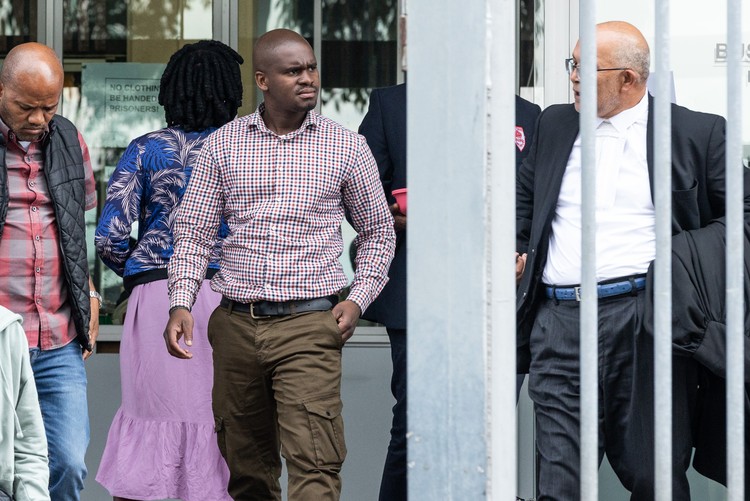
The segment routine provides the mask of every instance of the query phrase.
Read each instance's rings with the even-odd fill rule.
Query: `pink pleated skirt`
[[[192,348],[193,358],[189,360],[174,359],[167,351],[162,334],[167,323],[169,305],[166,279],[135,286],[129,299],[120,348],[122,403],[113,420],[96,479],[113,496],[145,500],[178,499],[185,501],[231,501],[227,488],[229,472],[218,448],[211,405],[211,393],[213,381],[212,351],[207,338],[207,325],[209,317],[220,301],[220,295],[211,290],[208,280],[204,281],[192,311],[195,319]]]

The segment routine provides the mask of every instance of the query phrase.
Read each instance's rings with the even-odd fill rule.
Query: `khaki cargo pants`
[[[340,472],[346,453],[340,394],[342,337],[331,311],[313,312],[263,319],[253,319],[250,314],[219,307],[212,314],[208,327],[208,336],[213,348],[214,370],[213,405],[219,447],[230,471],[228,491],[234,500],[280,500],[281,453],[286,461],[290,501],[310,501],[339,500],[341,488]]]

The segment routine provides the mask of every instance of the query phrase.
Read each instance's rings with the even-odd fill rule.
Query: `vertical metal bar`
[[[404,61],[404,53],[405,33],[401,33],[403,29],[405,32],[405,25],[402,25],[402,17],[406,15],[406,0],[401,0],[398,4],[398,15],[397,19],[396,46],[397,50],[396,59],[396,66],[397,84],[403,83],[405,79],[405,69],[403,65]]]
[[[313,49],[319,64],[321,74],[325,76],[325,71],[322,50],[322,0],[314,0],[313,29]],[[321,99],[318,99],[316,106],[316,112],[320,113],[322,105]],[[321,91],[326,88],[324,78],[321,87]]]
[[[213,38],[216,40],[229,45],[230,43],[230,9],[229,0],[214,0],[213,5],[213,17],[212,21],[213,29]]]
[[[581,57],[580,64],[584,71],[579,75],[581,82],[580,132],[582,141],[582,230],[581,301],[580,364],[581,391],[580,410],[580,445],[581,501],[596,501],[598,497],[598,305],[596,281],[596,222],[595,211],[596,167],[595,142],[597,110],[597,57],[595,0],[581,0],[580,13],[580,41]]]
[[[488,500],[514,499],[517,484],[515,386],[516,377],[515,282],[515,150],[513,141],[515,125],[515,79],[508,78],[508,68],[516,68],[516,0],[487,0],[487,45],[488,49],[487,68],[487,85],[488,109],[486,139],[488,160],[486,174],[490,224],[485,238],[489,239],[487,268],[489,272],[490,306],[488,313],[488,362],[489,382],[488,395],[489,405],[488,422],[489,448],[488,452],[490,471],[488,481]]]
[[[47,45],[52,36],[53,30],[52,18],[53,6],[53,0],[39,0],[37,7],[37,42]]]
[[[409,499],[451,501],[484,499],[487,494],[487,443],[486,426],[488,373],[486,367],[487,311],[490,303],[486,256],[487,236],[486,167],[487,62],[486,53],[486,2],[457,2],[453,0],[409,0],[408,32],[409,40],[409,72],[407,86],[407,149],[409,202],[408,283],[414,285],[407,290],[408,326],[408,425]],[[461,100],[450,98],[460,89]]]
[[[39,0],[38,4],[37,21],[37,41],[48,46],[54,50],[58,58],[63,62],[63,6],[61,0]],[[64,100],[60,102],[59,113],[64,114]]]
[[[45,0],[39,0],[37,6],[37,36],[35,41],[39,43],[45,44],[47,36],[46,31],[47,30],[46,23],[46,12],[47,8]]]
[[[655,44],[656,92],[654,103],[655,136],[654,141],[654,191],[656,247],[654,297],[655,327],[654,346],[655,465],[656,501],[672,501],[672,342],[671,329],[672,315],[671,240],[672,236],[671,209],[671,177],[672,171],[671,144],[670,18],[669,0],[656,1],[655,14]]]
[[[514,43],[511,47],[513,48],[513,53],[515,54],[519,53],[520,45],[521,28],[520,15],[520,4],[521,0],[515,0],[515,8],[513,13],[514,19],[514,25],[507,28],[512,28],[514,33]],[[520,75],[520,58],[513,57],[514,77],[514,92],[521,87]],[[510,24],[506,22],[505,24]]]
[[[570,57],[572,50],[570,39],[572,30],[577,31],[577,26],[571,26],[570,12],[571,6],[569,0],[543,0],[544,24],[543,28],[545,41],[544,46],[544,61],[543,88],[544,106],[560,103],[569,103],[571,98],[570,83],[562,63],[558,62]]]
[[[727,43],[728,47],[727,88],[728,103],[726,153],[726,258],[727,345],[727,465],[728,497],[730,501],[745,500],[744,471],[744,424],[744,322],[743,251],[744,247],[743,228],[743,192],[742,141],[742,41],[741,36],[742,4],[741,0],[727,0]]]
[[[228,45],[237,51],[239,47],[239,13],[238,0],[229,0],[229,15],[228,19],[229,39]]]
[[[61,0],[39,0],[38,4],[37,19],[37,41],[48,46],[54,50],[60,60],[62,60],[63,36],[62,30],[63,18],[63,6]]]

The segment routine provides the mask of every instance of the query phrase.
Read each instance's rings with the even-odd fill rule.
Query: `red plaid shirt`
[[[395,247],[393,223],[382,189],[376,164],[364,138],[311,111],[297,131],[281,136],[269,130],[260,115],[264,109],[262,103],[257,112],[227,124],[207,139],[193,169],[192,176],[174,224],[174,254],[169,263],[169,283],[171,306],[192,306],[206,267],[222,213],[228,222],[230,233],[223,243],[220,270],[212,279],[212,288],[232,300],[250,302],[259,300],[282,301],[320,297],[338,293],[348,282],[338,258],[344,249],[340,228],[346,208],[358,233],[354,243],[357,247],[355,275],[348,298],[365,310],[387,282],[387,272]]]
[[[0,241],[0,304],[23,317],[23,326],[30,347],[39,347],[44,350],[62,347],[75,339],[76,335],[65,279],[57,227],[53,204],[48,192],[43,170],[44,156],[42,139],[29,143],[27,148],[21,145],[5,123],[0,120],[0,130],[7,145],[5,159],[8,174],[9,204],[4,228]],[[95,185],[88,148],[79,132],[79,137],[86,173],[86,209],[96,208],[96,196]]]

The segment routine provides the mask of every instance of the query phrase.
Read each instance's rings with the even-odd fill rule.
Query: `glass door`
[[[74,122],[82,133],[90,149],[98,187],[99,209],[96,214],[88,214],[87,229],[89,260],[95,285],[104,297],[101,323],[118,322],[122,317],[115,312],[123,290],[121,279],[96,259],[93,238],[95,226],[106,195],[107,182],[126,146],[137,136],[165,126],[163,109],[158,104],[158,93],[161,74],[170,56],[184,44],[212,37],[212,4],[205,0],[183,0],[179,2],[108,0],[63,0],[62,47],[65,80],[62,114]]]

